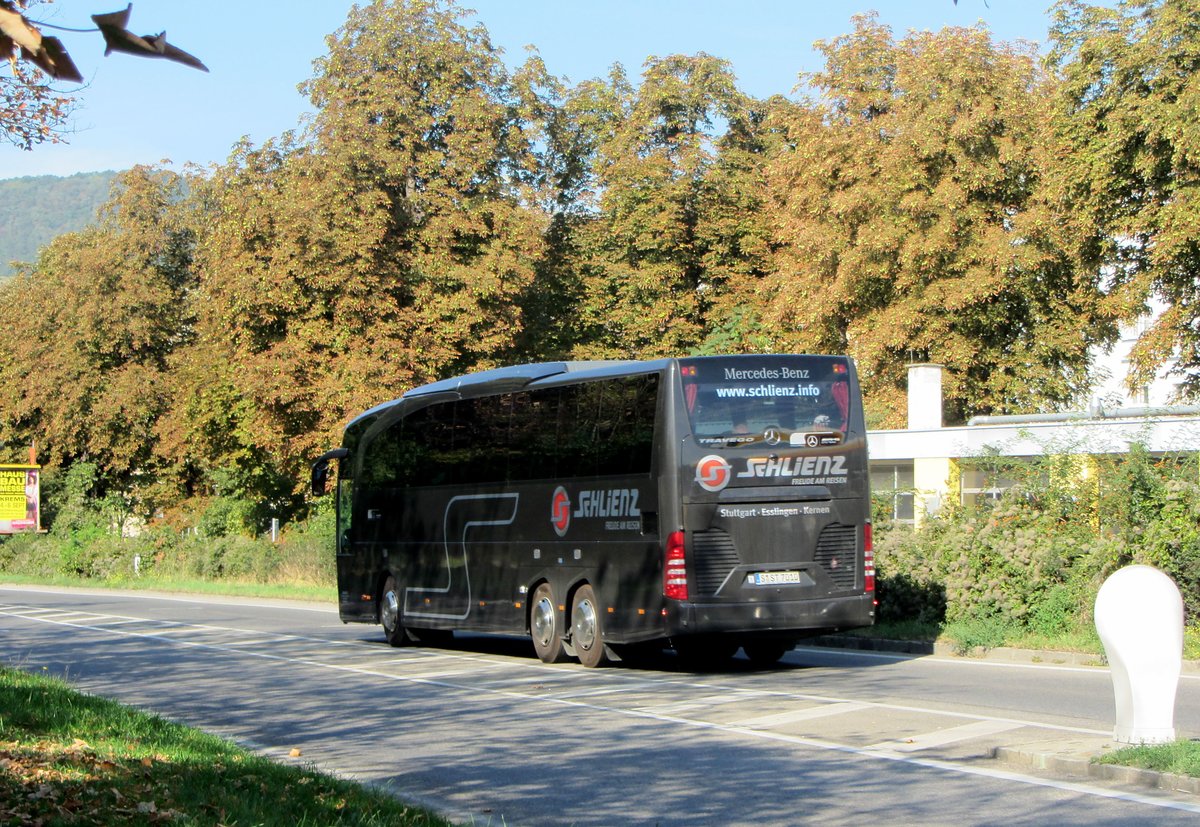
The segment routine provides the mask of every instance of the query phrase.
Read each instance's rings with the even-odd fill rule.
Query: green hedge
[[[1093,601],[1100,586],[1113,571],[1133,563],[1153,565],[1170,574],[1181,590],[1189,624],[1200,620],[1200,482],[1195,454],[1156,458],[1135,444],[1128,454],[1114,456],[1054,455],[1023,463],[994,456],[977,458],[969,463],[990,477],[1017,481],[999,499],[968,508],[952,505],[917,528],[879,522],[875,548],[881,621],[919,620],[953,627],[973,645],[996,645],[1011,636],[1029,634],[1052,637],[1091,626]]]
[[[0,537],[0,573],[47,579],[62,577],[101,581],[116,585],[138,579],[237,581],[335,587],[334,532],[333,516],[329,508],[320,508],[305,521],[286,525],[275,543],[266,535],[253,536],[243,533],[207,533],[203,528],[226,524],[222,519],[229,511],[226,502],[219,503],[221,520],[200,520],[198,527],[181,530],[164,526],[142,526],[135,536],[121,536],[99,505],[87,513],[55,523],[47,534]]]

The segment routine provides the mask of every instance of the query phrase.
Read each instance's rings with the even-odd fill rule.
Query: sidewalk
[[[1068,778],[1084,778],[1116,785],[1171,791],[1200,796],[1200,778],[1122,766],[1093,763],[1093,759],[1127,745],[1115,743],[1111,737],[1063,736],[1018,745],[996,746],[991,751],[992,758],[1017,770],[1040,772]],[[950,644],[831,635],[807,640],[805,644],[855,650],[1020,663],[1039,663],[1107,669],[1105,657],[1096,653],[1045,651],[1001,647],[962,655]],[[1183,674],[1200,674],[1200,660],[1183,660]]]

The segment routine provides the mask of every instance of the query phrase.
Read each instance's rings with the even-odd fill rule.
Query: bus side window
[[[650,472],[653,449],[653,431],[656,406],[657,375],[624,378],[600,384],[601,391],[598,408],[596,455],[597,459],[597,473],[603,475],[646,474]]]
[[[462,484],[492,484],[503,483],[508,477],[509,441],[509,423],[512,400],[511,394],[463,400],[457,404],[456,420],[459,424],[455,436],[465,438],[465,449],[456,449],[455,457],[458,467],[455,480]]]
[[[559,466],[558,436],[560,408],[560,392],[558,388],[520,392],[513,394],[508,443],[512,458],[509,468],[509,478],[513,480],[548,480],[556,478]]]

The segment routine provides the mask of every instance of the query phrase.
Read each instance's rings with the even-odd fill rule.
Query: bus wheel
[[[568,658],[557,625],[557,613],[553,593],[549,584],[543,583],[535,591],[531,602],[530,617],[530,629],[532,641],[539,658],[546,663],[562,663]]]
[[[402,623],[402,611],[399,592],[399,587],[394,577],[389,576],[385,583],[380,602],[380,620],[386,640],[393,647],[405,646],[409,640]]]
[[[585,584],[578,589],[574,597],[571,616],[572,624],[572,643],[576,654],[583,666],[593,668],[605,664],[607,660],[602,632],[602,622],[595,598],[594,591],[590,585]]]
[[[761,640],[744,643],[742,647],[745,654],[752,664],[762,667],[771,666],[778,662],[784,654],[792,649],[793,645],[787,641],[769,640]]]

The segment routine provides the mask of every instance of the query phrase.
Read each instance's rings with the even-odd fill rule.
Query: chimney
[[[942,375],[943,366],[935,364],[909,364],[908,369],[908,430],[940,429],[943,425]]]

